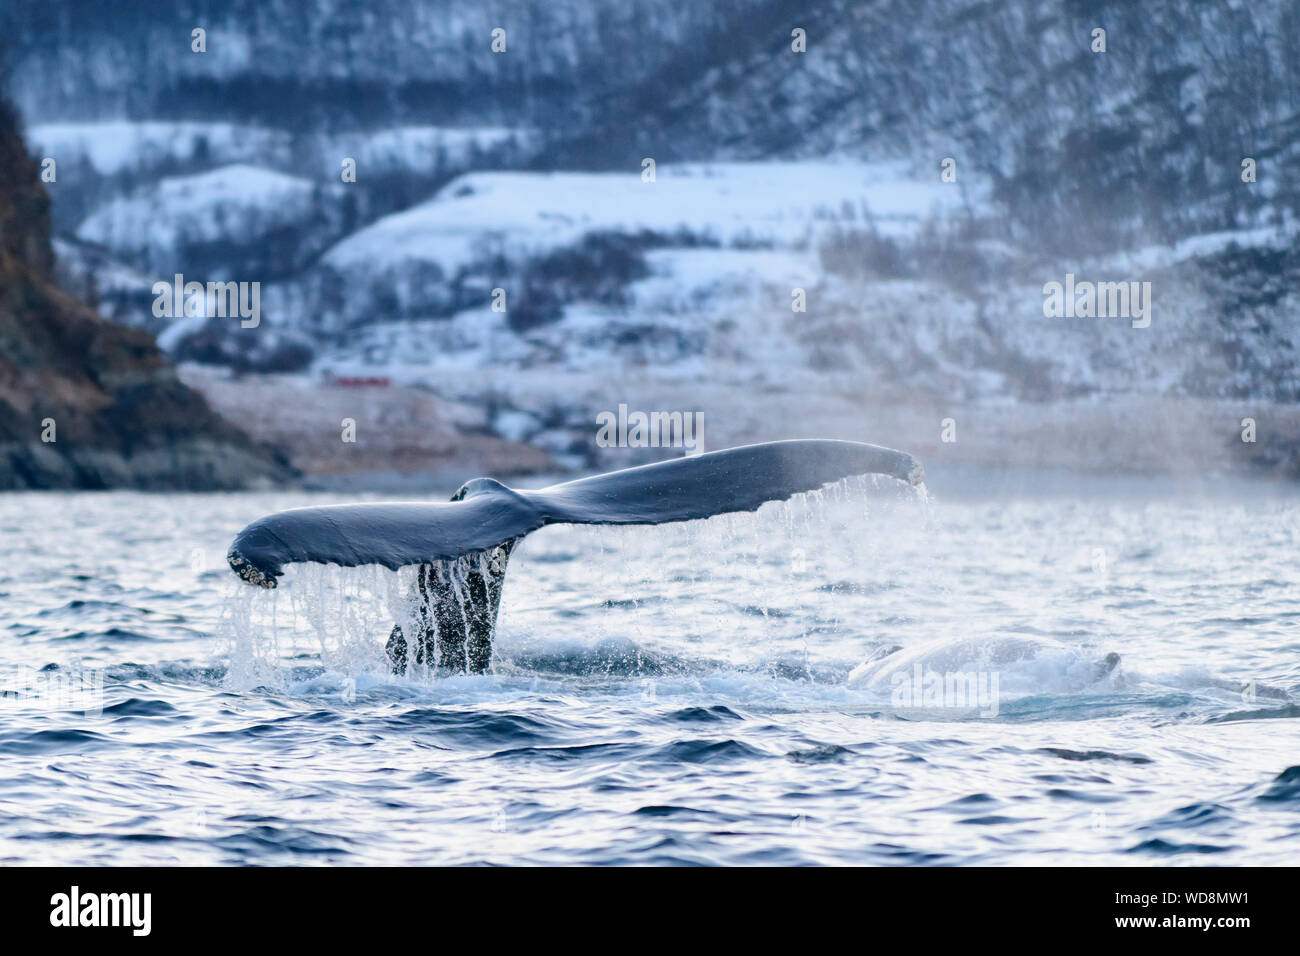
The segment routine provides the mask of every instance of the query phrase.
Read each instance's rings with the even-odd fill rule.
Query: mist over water
[[[1036,493],[947,496],[877,480],[843,484],[748,514],[652,528],[549,527],[527,537],[510,558],[491,674],[391,676],[383,660],[383,641],[407,609],[414,569],[291,567],[275,592],[244,586],[223,565],[232,533],[264,512],[335,499],[303,493],[219,495],[41,494],[0,495],[0,521],[10,558],[0,572],[8,650],[0,710],[0,861],[62,863],[802,863],[1285,863],[1300,847],[1300,682],[1296,554],[1300,512],[1294,491],[1263,485],[1176,491],[1152,481],[1037,487]],[[968,701],[906,699],[914,674],[996,676],[996,715]],[[52,677],[86,673],[102,678],[102,700],[55,699]]]

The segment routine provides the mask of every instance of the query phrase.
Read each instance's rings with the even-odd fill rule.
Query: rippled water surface
[[[239,527],[269,510],[335,500],[323,495],[12,494],[0,496],[4,649],[0,728],[0,862],[72,864],[359,863],[971,863],[990,864],[1295,863],[1300,857],[1300,572],[1300,501],[1286,489],[1246,486],[1177,491],[1155,484],[924,497],[885,484],[834,490],[746,515],[651,529],[548,528],[528,538],[510,561],[494,670],[489,676],[390,677],[379,654],[407,578],[373,570],[294,569],[272,594],[239,584],[224,566],[224,550]],[[918,695],[932,675],[974,677],[986,696]]]

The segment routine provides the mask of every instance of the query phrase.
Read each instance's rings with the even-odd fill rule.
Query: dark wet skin
[[[461,598],[450,578],[450,562],[420,565],[417,571],[414,650],[399,624],[394,626],[386,646],[387,659],[394,673],[405,673],[411,665],[455,673],[484,673],[491,663],[493,638],[508,558],[516,542],[509,542],[493,550],[487,563],[487,574],[481,570],[482,562],[475,563],[460,585]]]

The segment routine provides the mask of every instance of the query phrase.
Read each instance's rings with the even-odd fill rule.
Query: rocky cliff
[[[20,136],[15,110],[0,102],[0,488],[141,488],[230,489],[288,477],[285,464],[213,412],[201,396],[181,383],[148,333],[112,324],[58,287],[54,280],[48,194]]]

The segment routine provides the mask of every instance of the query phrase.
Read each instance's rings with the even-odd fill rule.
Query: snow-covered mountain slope
[[[217,10],[201,0],[109,10],[90,0],[66,0],[55,10],[41,0],[9,0],[0,16],[10,20],[12,92],[32,125],[109,116],[178,121],[196,119],[289,130],[295,135],[426,125],[535,128],[544,141],[539,162],[553,169],[629,168],[648,155],[667,162],[827,156],[905,157],[926,168],[953,157],[959,170],[991,177],[1010,222],[1032,238],[1064,248],[1162,241],[1294,212],[1300,205],[1300,185],[1282,172],[1300,158],[1295,90],[1300,88],[1300,10],[1289,0],[1124,3],[1069,0],[880,0],[721,0],[712,4],[627,3],[622,0],[522,0],[502,5],[467,5],[455,0],[234,0]],[[1260,163],[1255,189],[1240,188],[1243,157]],[[191,30],[207,30],[206,51],[191,51]],[[505,49],[493,53],[493,30],[504,30]]]
[[[495,393],[519,374],[539,370],[606,383],[604,394],[617,393],[629,374],[675,383],[860,392],[865,389],[896,389],[963,402],[1133,400],[1142,395],[1198,396],[1281,402],[1300,401],[1300,342],[1293,319],[1297,303],[1287,278],[1256,288],[1246,278],[1256,269],[1296,276],[1300,261],[1287,234],[1198,237],[1176,247],[1143,249],[1138,254],[1055,264],[1021,258],[1009,269],[1002,255],[972,277],[968,262],[938,252],[922,241],[896,244],[891,272],[844,271],[844,234],[831,236],[820,249],[661,248],[644,252],[645,275],[628,282],[618,303],[579,301],[566,305],[555,320],[520,331],[484,302],[445,318],[377,321],[330,340],[317,359],[317,367],[348,375],[384,374],[405,382],[430,382],[463,397]],[[1045,316],[1043,284],[1064,279],[1068,268],[1082,281],[1150,281],[1150,325],[1137,329],[1133,317],[1066,318]],[[573,401],[574,439],[591,418],[575,397]],[[806,311],[795,311],[791,291],[800,287],[806,294]]]
[[[965,207],[966,194],[937,180],[923,181],[899,164],[809,163],[693,164],[656,168],[654,181],[644,181],[639,168],[623,173],[475,173],[456,178],[427,203],[385,218],[343,240],[323,257],[321,265],[341,293],[343,318],[367,307],[374,319],[448,314],[485,300],[492,287],[526,295],[529,266],[555,265],[555,281],[563,278],[557,255],[603,236],[621,236],[637,246],[808,248],[833,223],[863,224],[885,237],[910,236],[927,220],[948,221]],[[575,261],[578,271],[589,262]]]
[[[342,186],[324,188],[308,180],[244,164],[235,164],[192,176],[169,177],[131,197],[111,201],[83,222],[77,231],[77,239],[105,246],[141,269],[152,270],[160,280],[171,276],[182,262],[202,281],[265,281],[300,270],[343,227]],[[268,270],[267,251],[273,251],[273,271]]]
[[[656,71],[595,89],[585,105],[592,122],[549,150],[555,163],[590,162],[594,156],[619,165],[652,154],[664,160],[817,156],[838,152],[909,157],[924,166],[952,157],[959,175],[975,171],[991,178],[1008,224],[1027,240],[1062,253],[1093,252],[1295,215],[1300,206],[1300,182],[1283,172],[1300,161],[1300,119],[1294,91],[1300,88],[1300,7],[1288,1],[1193,3],[1169,0],[1138,3],[1019,0],[973,3],[962,0],[825,0],[804,4],[755,1],[716,35],[698,37]],[[1252,184],[1242,182],[1242,162],[1251,157],[1264,172]],[[794,29],[803,30],[806,53],[794,51]],[[620,138],[604,135],[613,121],[629,132]]]
[[[1300,182],[1286,171],[1300,162],[1300,11],[1287,0],[1240,3],[912,0],[723,0],[710,4],[553,0],[467,6],[454,0],[235,0],[218,11],[197,0],[108,12],[86,0],[68,0],[59,16],[34,0],[11,0],[11,75],[39,154],[59,159],[53,206],[65,258],[114,317],[152,329],[181,357],[248,367],[370,368],[441,388],[484,382],[503,368],[586,375],[627,368],[676,382],[861,381],[999,402],[1145,393],[1297,400],[1294,234]],[[131,283],[175,274],[263,281],[263,325],[253,334],[217,320],[161,329]],[[1152,326],[1045,317],[1043,287],[1072,273],[1084,281],[1152,282]],[[207,29],[207,52],[190,51],[194,27]],[[342,182],[340,163],[356,159],[357,182]],[[653,184],[640,177],[645,157],[658,163]],[[495,288],[505,290],[506,313],[490,310]],[[496,28],[506,30],[506,50],[490,49]]]
[[[335,197],[349,229],[424,198],[455,174],[484,165],[516,166],[532,158],[539,147],[536,131],[507,127],[458,128],[429,125],[309,131],[218,121],[114,121],[44,123],[29,126],[27,137],[33,157],[55,160],[59,200],[55,210],[56,228],[69,235],[110,202],[164,189],[164,181],[206,173],[229,165],[248,165],[306,179],[325,188],[341,185],[346,162],[352,189]],[[316,246],[328,243],[328,238],[315,240]],[[272,249],[263,252],[269,261]]]
[[[585,234],[603,232],[650,233],[662,236],[689,235],[723,245],[770,243],[784,245],[807,241],[819,222],[864,220],[885,235],[911,232],[927,215],[953,215],[962,205],[962,194],[939,183],[922,181],[899,164],[813,163],[744,163],[667,166],[657,168],[654,182],[644,180],[638,169],[624,173],[476,173],[457,178],[429,202],[381,221],[339,244],[325,257],[325,263],[339,269],[380,256],[402,259],[423,258],[451,271],[472,258],[464,239],[499,235],[507,247],[515,243],[532,254],[569,245]]]

